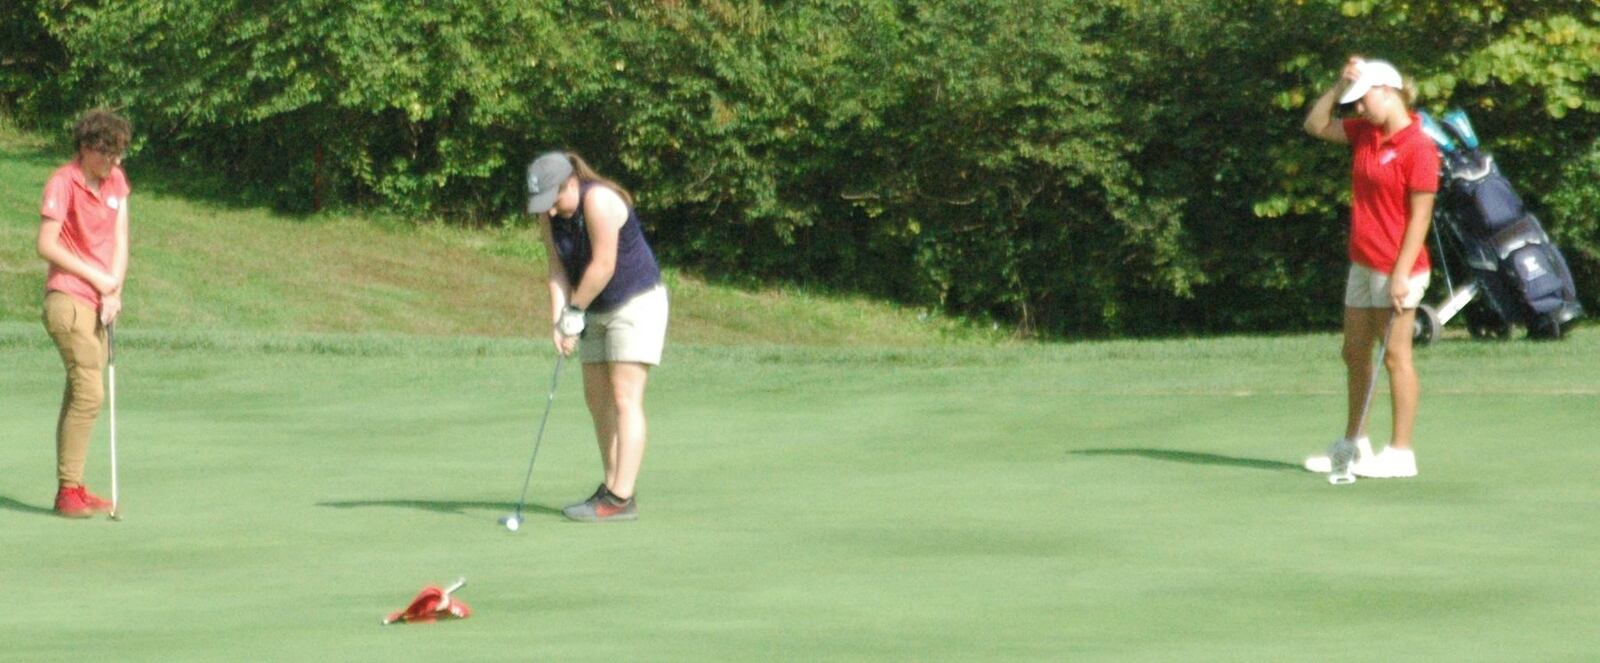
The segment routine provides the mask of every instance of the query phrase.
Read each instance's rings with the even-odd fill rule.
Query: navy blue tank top
[[[601,292],[585,310],[599,312],[608,312],[617,308],[634,296],[658,285],[661,281],[659,266],[645,238],[636,212],[630,205],[627,219],[619,230],[616,264],[612,277]],[[551,230],[558,255],[575,291],[592,259],[592,249],[585,222],[583,206],[581,201],[578,210],[570,220],[553,216]],[[597,183],[584,181],[580,186],[580,201],[586,200],[588,192]]]

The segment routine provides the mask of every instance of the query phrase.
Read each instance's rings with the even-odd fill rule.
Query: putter
[[[535,443],[525,476],[524,482],[515,513],[500,519],[500,524],[512,532],[518,531],[523,520],[523,511],[534,465],[557,390],[561,370],[565,359],[565,355],[558,353],[545,408],[538,430]]]
[[[1385,332],[1378,345],[1377,356],[1365,393],[1356,431],[1356,437],[1359,438],[1365,431],[1370,405],[1378,376],[1382,368],[1387,346],[1392,332],[1395,314],[1392,310],[1386,322]],[[1352,484],[1356,479],[1351,469],[1348,465],[1344,474],[1328,474],[1329,483],[1336,485]]]
[[[111,509],[108,516],[111,521],[122,521],[119,506],[119,494],[117,452],[116,384],[114,325],[108,325],[106,329],[107,335],[108,365],[109,435],[111,486]]]

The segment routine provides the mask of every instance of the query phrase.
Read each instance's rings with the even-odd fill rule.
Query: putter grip
[[[115,338],[114,325],[108,325],[106,329],[107,335],[107,344],[108,364],[115,364]]]

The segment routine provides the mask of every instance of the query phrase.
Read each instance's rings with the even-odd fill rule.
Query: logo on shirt
[[[122,200],[115,196],[111,196],[107,198],[107,205],[110,209],[115,210],[121,209],[120,208]]]
[[[1398,157],[1398,154],[1396,150],[1391,148],[1392,149],[1387,149],[1381,152],[1379,156],[1379,165],[1387,165]]]

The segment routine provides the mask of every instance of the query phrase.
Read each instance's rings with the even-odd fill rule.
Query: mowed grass
[[[118,364],[119,449],[126,521],[68,521],[48,515],[60,364],[40,331],[20,322],[0,326],[0,467],[7,468],[0,489],[0,585],[13,605],[0,615],[0,658],[11,660],[1115,660],[1587,660],[1599,645],[1600,597],[1596,415],[1600,401],[1600,334],[1587,327],[1560,344],[1447,342],[1421,353],[1425,395],[1418,431],[1422,477],[1333,487],[1296,467],[1301,455],[1326,445],[1342,423],[1342,376],[1333,335],[1029,346],[884,349],[674,346],[650,387],[651,443],[640,494],[640,522],[598,526],[564,523],[555,509],[590,492],[599,470],[575,371],[564,375],[533,481],[529,519],[519,534],[495,525],[514,504],[554,363],[543,343],[511,339],[221,334],[127,330]],[[436,625],[379,627],[425,583],[444,583],[465,575],[472,619]],[[88,473],[93,487],[108,489],[103,422]],[[1387,408],[1376,408],[1375,430],[1388,431]]]

